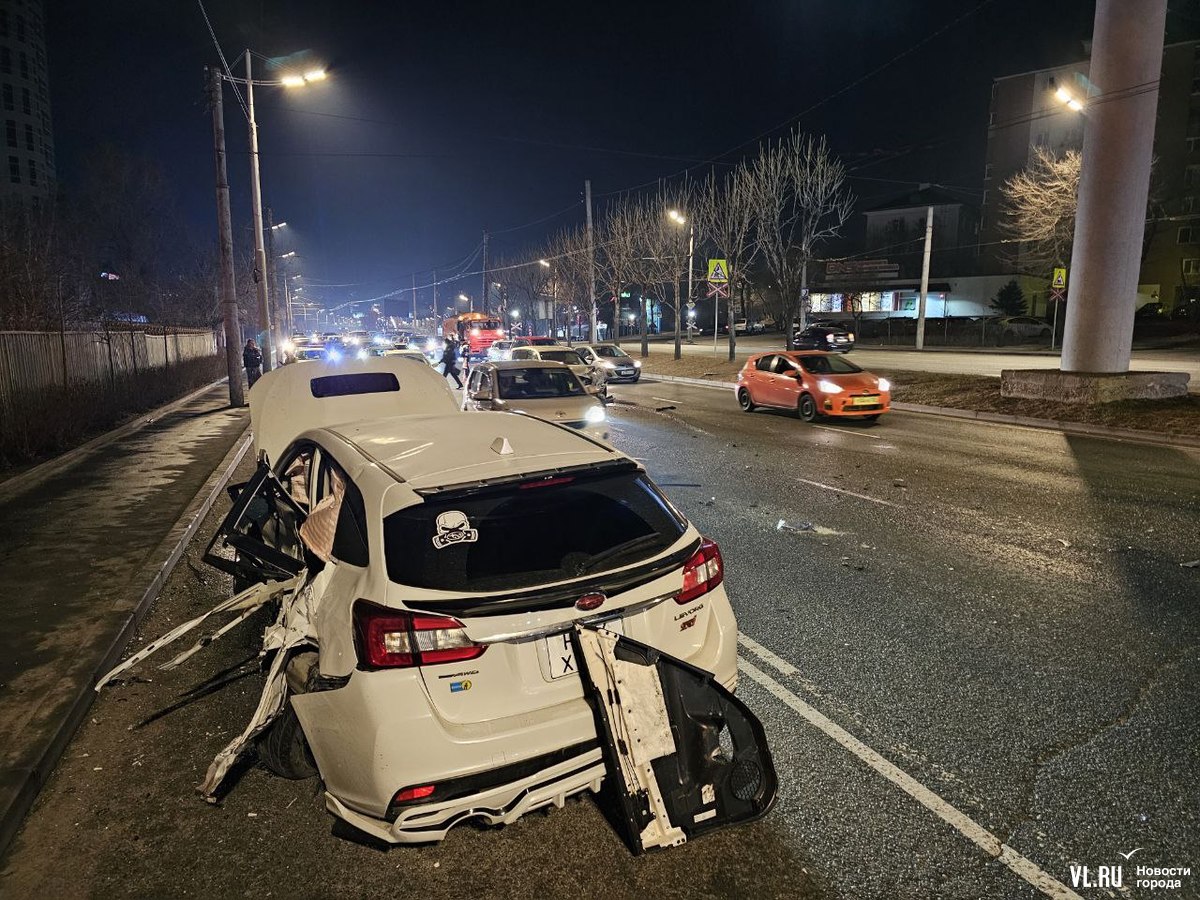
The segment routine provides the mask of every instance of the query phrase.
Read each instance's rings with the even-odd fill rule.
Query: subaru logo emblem
[[[605,594],[601,592],[595,592],[582,595],[575,603],[575,607],[582,611],[591,611],[600,607],[607,599]]]

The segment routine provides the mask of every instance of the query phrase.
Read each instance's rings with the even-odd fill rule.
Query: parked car
[[[463,400],[463,410],[493,410],[522,412],[548,421],[578,429],[607,441],[609,434],[605,405],[596,395],[599,389],[584,385],[570,368],[559,362],[526,360],[513,360],[480,363],[471,370]]]
[[[559,340],[553,337],[545,336],[525,336],[513,338],[513,347],[544,346],[552,346],[559,345]]]
[[[285,628],[279,627],[269,677],[286,673],[279,712],[258,742],[260,757],[270,770],[288,777],[320,776],[328,811],[378,840],[397,844],[438,841],[458,822],[508,823],[618,776],[606,763],[569,634],[577,623],[600,623],[689,663],[731,690],[737,679],[737,628],[724,586],[721,553],[666,499],[635,460],[581,433],[520,414],[464,414],[438,373],[397,358],[351,363],[333,376],[317,366],[288,366],[265,374],[250,397],[254,450],[267,460],[241,493],[205,559],[260,582],[280,578],[279,571],[305,579]],[[712,748],[695,743],[719,763],[721,720],[708,720]],[[773,783],[756,775],[750,790],[773,791]],[[574,378],[562,365],[531,365]]]
[[[604,343],[578,344],[573,347],[583,361],[589,365],[603,370],[605,382],[627,382],[636,383],[640,378],[642,362],[632,358],[619,345]]]
[[[1044,340],[1048,340],[1052,335],[1052,326],[1041,319],[1025,316],[1003,317],[996,319],[988,328],[998,334],[997,343],[1001,345],[1008,344]]]
[[[326,354],[326,348],[323,344],[315,343],[307,343],[295,346],[292,354],[294,361],[315,360],[325,359]]]
[[[435,365],[423,351],[414,347],[399,348],[383,350],[380,355],[387,357],[394,357],[418,360],[430,365]]]
[[[511,339],[496,340],[488,349],[486,356],[487,360],[494,361],[506,360],[511,358],[511,353],[515,345],[515,341]]]
[[[800,350],[817,350],[839,352],[848,352],[853,349],[855,342],[855,334],[845,330],[839,326],[828,324],[812,324],[793,336],[793,349]]]
[[[811,422],[823,416],[859,418],[873,421],[890,409],[890,381],[873,375],[838,354],[816,351],[795,351],[758,354],[749,358],[738,376],[734,392],[743,411],[750,412],[761,406],[793,410],[803,419]]]

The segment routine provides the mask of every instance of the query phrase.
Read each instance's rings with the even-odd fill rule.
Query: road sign
[[[1051,284],[1052,289],[1065,289],[1067,284],[1067,272],[1066,268],[1054,268],[1053,272],[1053,276]]]
[[[1052,289],[1050,295],[1050,299],[1054,301],[1065,301],[1065,294],[1063,289]]]
[[[709,285],[707,292],[707,296],[721,298],[728,297],[729,293],[728,284],[714,283]]]
[[[711,283],[727,283],[729,279],[728,276],[728,265],[726,259],[708,259],[707,280]]]
[[[695,308],[695,301],[688,301],[687,306],[689,310]]]

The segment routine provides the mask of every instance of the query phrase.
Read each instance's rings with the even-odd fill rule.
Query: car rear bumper
[[[523,778],[483,791],[439,804],[428,804],[402,810],[392,822],[359,812],[347,806],[331,793],[326,793],[326,807],[332,813],[362,831],[384,842],[398,844],[411,844],[433,842],[443,839],[452,827],[464,821],[472,820],[492,825],[509,824],[529,812],[552,805],[560,809],[568,797],[586,790],[598,791],[606,772],[600,748],[596,748]]]

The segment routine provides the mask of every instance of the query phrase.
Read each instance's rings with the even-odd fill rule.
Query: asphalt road
[[[984,351],[933,349],[922,352],[903,349],[879,349],[860,345],[852,351],[852,359],[861,366],[910,371],[922,371],[946,374],[974,374],[998,377],[1003,369],[1059,368],[1060,353],[1044,352],[1035,347],[1021,348],[1027,352]],[[1191,378],[1189,387],[1192,392],[1200,391],[1200,350],[1193,346],[1178,349],[1138,350],[1133,352],[1130,368],[1135,371],[1187,371]],[[783,336],[771,334],[739,337],[737,345],[739,355],[783,347]],[[683,352],[690,354],[711,354],[714,348],[711,335],[698,337],[695,344],[683,344]],[[673,342],[657,342],[649,345],[652,353],[673,352]],[[717,353],[722,356],[727,353],[727,336],[721,335]],[[637,341],[624,338],[627,348]]]
[[[588,798],[496,831],[460,827],[438,846],[381,851],[334,836],[313,782],[287,782],[249,766],[220,806],[205,806],[192,791],[214,753],[245,722],[260,689],[249,635],[232,634],[175,672],[141,671],[152,682],[128,682],[105,693],[47,786],[0,873],[0,895],[183,896],[639,896],[900,898],[1071,897],[1072,866],[1123,866],[1123,890],[1077,888],[1080,897],[1200,897],[1200,876],[1183,876],[1178,890],[1137,887],[1136,866],[1200,868],[1200,569],[1180,565],[1200,558],[1200,452],[893,412],[877,425],[807,425],[780,413],[741,414],[728,391],[652,382],[614,388],[614,442],[644,463],[680,508],[721,545],[743,640],[740,692],[766,723],[782,784],[779,806],[764,821],[644,857],[631,858]],[[146,640],[215,603],[229,586],[197,563],[202,546],[192,547],[143,629]]]

